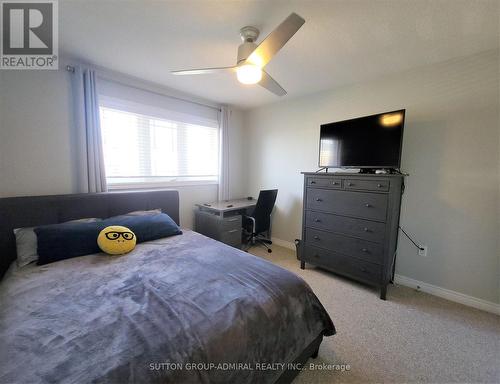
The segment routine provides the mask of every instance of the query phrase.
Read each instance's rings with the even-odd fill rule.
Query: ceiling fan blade
[[[262,70],[262,78],[260,82],[258,84],[278,96],[283,96],[287,94],[287,92],[269,75],[266,71]]]
[[[302,26],[306,22],[303,18],[295,13],[292,13],[274,30],[267,36],[249,56],[246,61],[252,64],[257,65],[262,68],[269,62],[272,58]]]
[[[172,74],[177,75],[189,75],[208,74],[226,72],[233,72],[237,68],[233,66],[230,67],[221,67],[209,68],[195,69],[183,70],[171,71]]]

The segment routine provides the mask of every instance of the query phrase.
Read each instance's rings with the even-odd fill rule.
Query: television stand
[[[393,168],[362,168],[360,172],[362,174],[378,174],[385,175],[398,174],[402,173],[398,170]]]
[[[375,168],[361,168],[360,172],[358,173],[363,174],[374,174],[376,170]]]
[[[389,175],[400,174],[407,175],[397,169],[393,168],[351,168],[353,169],[347,168],[333,168],[333,171],[329,171],[330,167],[321,167],[313,173],[323,173],[321,172],[332,174],[356,174],[375,175],[373,174],[382,175]]]
[[[320,169],[316,171],[315,172],[315,173],[319,173],[324,170],[326,174],[327,172],[328,174],[328,167],[320,167]]]

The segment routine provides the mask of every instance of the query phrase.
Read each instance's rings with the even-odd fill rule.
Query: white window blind
[[[149,100],[153,97],[153,102],[146,104],[139,103],[145,101],[139,93],[138,102],[100,95],[100,113],[104,158],[107,181],[110,186],[127,185],[194,182],[217,182],[219,169],[219,130],[218,121],[211,116],[204,116],[197,113],[190,115],[188,107],[183,104],[184,110],[178,111],[161,108],[162,95],[147,94]],[[133,98],[134,92],[127,92],[128,98]]]

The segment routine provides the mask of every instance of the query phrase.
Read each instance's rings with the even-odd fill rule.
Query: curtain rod
[[[211,105],[205,104],[198,102],[166,94],[160,92],[154,91],[137,86],[131,85],[121,81],[119,81],[112,79],[107,79],[112,81],[132,88],[144,91],[146,91],[165,97],[195,104],[213,109],[214,109],[220,112],[222,108],[218,107],[215,107]],[[75,67],[70,65],[66,65],[66,69],[68,72],[75,73]]]

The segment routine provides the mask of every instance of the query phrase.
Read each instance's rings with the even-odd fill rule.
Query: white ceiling
[[[173,76],[168,71],[177,69],[235,65],[237,48],[240,43],[239,29],[247,24],[261,29],[261,38],[265,36],[293,11],[305,18],[306,23],[265,68],[288,92],[287,98],[319,91],[457,57],[471,55],[488,49],[499,49],[498,27],[499,7],[497,0],[412,0],[371,0],[233,1],[185,0],[179,1],[59,0],[61,52],[85,59],[92,63],[218,102],[249,108],[277,101],[282,99],[257,86],[243,86],[230,74],[191,76]]]

